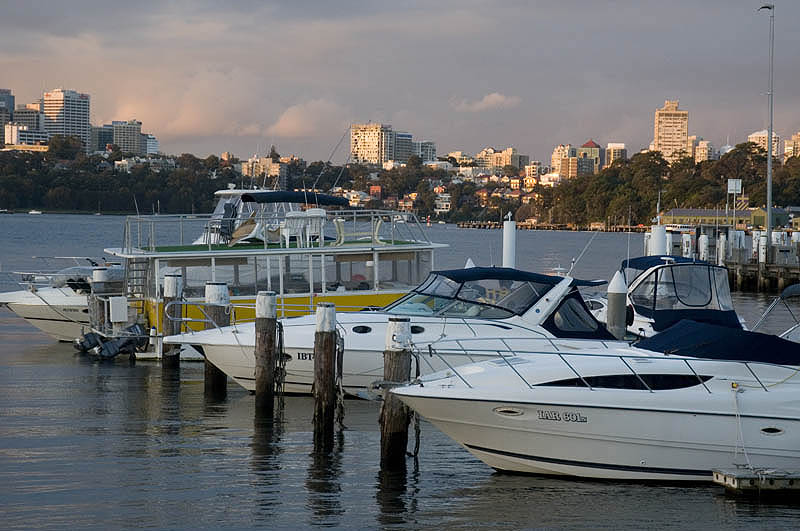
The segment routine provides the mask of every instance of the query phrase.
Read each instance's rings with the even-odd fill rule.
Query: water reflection
[[[280,489],[281,456],[283,449],[281,444],[284,427],[283,423],[268,417],[255,415],[253,426],[251,463],[254,479],[254,486],[255,493],[253,518],[257,521],[269,521],[280,512],[282,499]]]
[[[311,511],[311,523],[333,526],[342,524],[340,517],[344,514],[345,510],[342,501],[342,489],[341,485],[342,467],[342,452],[344,444],[344,433],[337,429],[336,442],[331,451],[322,451],[318,446],[311,452],[307,478],[305,484],[308,494],[308,507]]]

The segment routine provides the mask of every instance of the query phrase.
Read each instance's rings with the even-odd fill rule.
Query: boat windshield
[[[733,310],[726,268],[704,264],[672,264],[653,271],[644,278],[629,295],[634,305],[654,310],[694,310],[703,309],[729,311]]]
[[[409,294],[384,309],[387,313],[401,315],[419,315],[443,317],[473,317],[489,319],[501,319],[522,314],[538,301],[551,288],[552,284],[529,281],[502,279],[484,279],[461,282],[454,281],[444,276],[433,274]]]

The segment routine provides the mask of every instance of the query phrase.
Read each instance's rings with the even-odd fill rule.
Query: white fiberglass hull
[[[40,288],[35,293],[25,290],[0,294],[0,304],[5,304],[11,311],[48,335],[60,341],[72,341],[90,328],[86,295],[77,294],[69,288]]]
[[[549,338],[541,331],[518,322],[453,319],[448,320],[418,317],[411,319],[412,341],[420,353],[420,374],[424,375],[460,365],[497,357],[496,348],[508,349],[523,344],[551,351],[577,344],[586,349],[605,348],[606,343],[600,341],[560,340]],[[383,358],[388,314],[376,312],[354,312],[337,315],[337,329],[344,335],[343,387],[351,394],[363,393],[373,382],[383,379]],[[198,347],[209,361],[248,390],[254,390],[255,359],[254,352],[255,336],[253,323],[165,338],[165,343],[178,343]],[[285,353],[290,356],[286,364],[287,391],[297,393],[310,393],[313,376],[313,347],[316,316],[310,316],[283,320]],[[449,347],[454,347],[453,339],[462,338],[472,340],[469,352],[444,353],[437,342],[444,338],[449,339]],[[475,351],[480,346],[474,343],[478,338],[495,336],[499,330],[509,335],[506,344],[491,340],[493,346],[483,353]],[[429,356],[427,347],[431,343],[438,355]]]
[[[623,480],[688,481],[710,481],[712,468],[729,468],[749,462],[756,467],[796,469],[800,466],[800,412],[792,398],[787,396],[786,407],[760,415],[744,413],[737,417],[732,392],[715,392],[713,397],[700,388],[695,398],[687,403],[703,406],[682,408],[664,397],[677,391],[646,393],[652,398],[622,406],[616,389],[606,394],[618,396],[609,402],[603,399],[604,390],[580,388],[557,392],[530,390],[531,401],[520,402],[468,399],[465,393],[450,393],[410,386],[396,391],[403,401],[492,468],[511,472]],[[744,405],[749,397],[745,392],[739,402]],[[547,400],[533,401],[538,394]],[[747,454],[741,450],[743,439]],[[743,438],[739,437],[739,421]]]

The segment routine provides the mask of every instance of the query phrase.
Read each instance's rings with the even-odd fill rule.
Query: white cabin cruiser
[[[388,319],[394,316],[409,316],[413,347],[420,351],[420,371],[424,374],[446,368],[448,363],[455,366],[488,357],[495,357],[496,353],[475,357],[461,353],[442,359],[426,356],[427,347],[443,340],[495,337],[500,332],[509,340],[533,340],[545,350],[557,350],[574,339],[587,339],[585,348],[606,349],[606,342],[615,340],[587,309],[577,287],[599,285],[605,281],[583,281],[568,277],[556,277],[506,268],[472,268],[432,272],[425,281],[402,298],[380,310],[337,314],[338,329],[344,340],[343,387],[351,394],[361,393],[383,376],[383,355]],[[203,353],[208,360],[248,390],[254,390],[254,362],[255,326],[251,323],[167,337],[165,343],[191,345]],[[313,347],[316,323],[314,315],[283,319],[285,353],[289,356],[286,366],[286,392],[309,393],[314,376]]]
[[[110,281],[121,282],[124,274],[123,267],[109,263],[106,267],[100,267],[98,263],[89,261],[95,265],[69,267],[53,272],[16,272],[20,277],[20,283],[25,289],[0,293],[0,306],[6,305],[11,311],[48,335],[60,341],[71,341],[90,328],[87,297],[91,289],[90,285],[94,271],[100,269],[107,270],[106,278]]]
[[[741,329],[743,325],[734,310],[729,287],[727,268],[706,262],[678,256],[659,255],[638,257],[623,261],[620,269],[628,287],[627,300],[627,310],[628,332],[634,336],[649,337],[684,319]],[[587,305],[599,321],[606,322],[607,300],[601,297],[592,297],[587,300]]]
[[[578,346],[555,353],[506,350],[500,358],[448,369],[392,391],[405,403],[486,464],[500,471],[622,480],[712,481],[712,469],[746,467],[752,470],[800,468],[800,346],[775,336],[685,321],[663,333],[639,342],[638,346],[614,346],[604,351],[588,351]],[[464,340],[456,348],[469,351],[477,358],[488,340],[474,348]],[[437,347],[437,356],[444,355],[449,347],[444,342]]]

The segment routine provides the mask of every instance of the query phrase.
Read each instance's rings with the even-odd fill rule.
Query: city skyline
[[[335,5],[257,4],[218,8],[211,4],[192,4],[191,14],[178,5],[79,2],[51,6],[46,17],[27,4],[5,6],[0,24],[0,67],[6,73],[2,85],[13,90],[18,105],[31,102],[58,86],[92,95],[92,124],[135,118],[149,125],[165,152],[207,154],[231,151],[244,158],[271,145],[310,160],[326,160],[350,123],[384,122],[436,142],[439,154],[458,149],[475,154],[485,146],[513,146],[535,159],[546,160],[554,145],[595,139],[599,143],[624,142],[632,155],[652,142],[652,114],[666,99],[677,99],[690,114],[689,133],[711,141],[714,146],[745,141],[748,134],[766,128],[768,22],[750,2],[621,3],[613,6],[509,3],[413,3],[408,5],[347,3]],[[790,89],[800,78],[800,58],[791,52],[800,41],[787,22],[800,17],[799,5],[776,4],[775,97],[776,132],[786,139],[800,129],[800,95]],[[343,163],[349,151],[340,145],[332,161]]]

